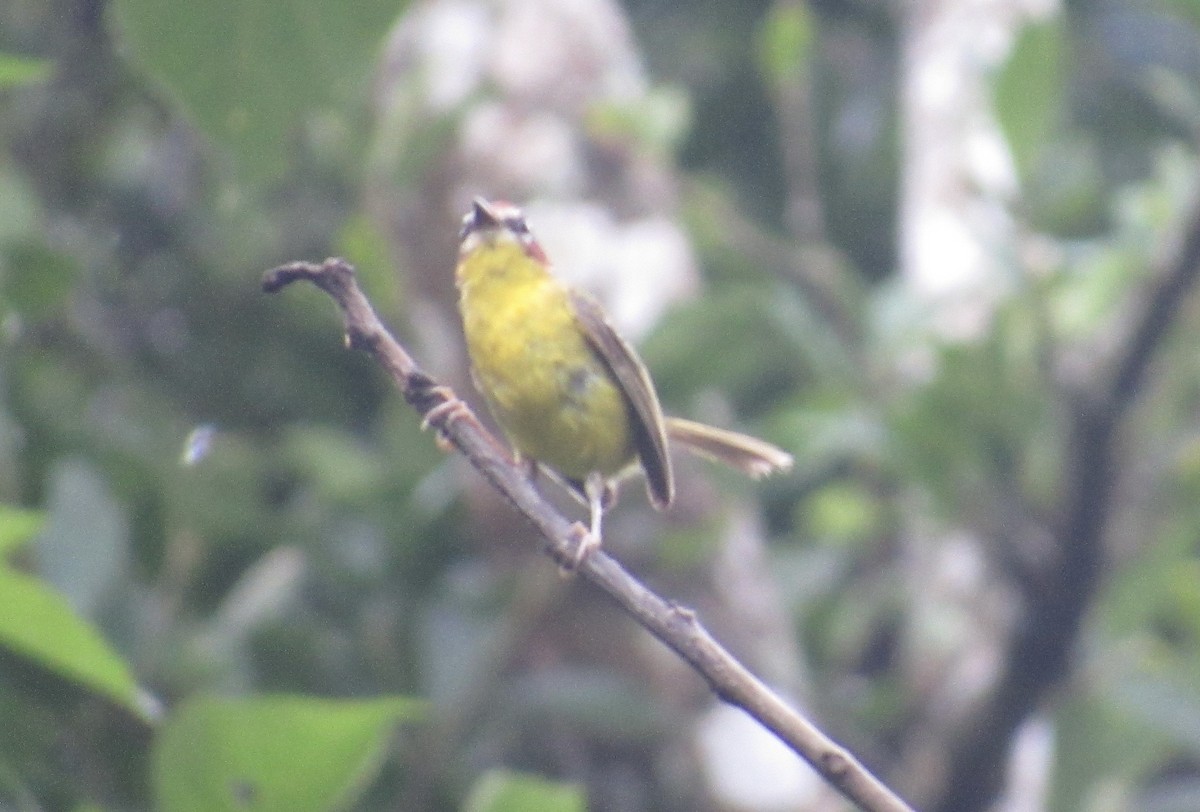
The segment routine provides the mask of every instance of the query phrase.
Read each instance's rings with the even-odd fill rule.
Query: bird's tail
[[[747,435],[676,417],[666,417],[665,422],[666,432],[670,442],[683,447],[695,454],[726,464],[756,479],[778,471],[785,471],[791,468],[793,461],[792,456],[774,445]]]

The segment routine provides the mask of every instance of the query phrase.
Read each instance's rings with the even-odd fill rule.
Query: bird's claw
[[[433,390],[444,396],[444,400],[431,408],[424,414],[421,424],[421,429],[425,430],[434,427],[437,431],[437,444],[445,450],[449,449],[446,431],[453,422],[469,414],[469,408],[466,403],[457,397],[449,387],[439,386]]]
[[[590,531],[580,523],[576,522],[570,529],[570,538],[572,550],[559,560],[559,570],[561,575],[565,577],[574,576],[590,555],[601,546],[601,539],[599,535]]]

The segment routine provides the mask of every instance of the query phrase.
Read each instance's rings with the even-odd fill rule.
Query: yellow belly
[[[546,464],[572,480],[582,480],[593,471],[611,477],[634,461],[634,448],[626,402],[608,370],[582,335],[564,287],[547,274],[526,279],[506,279],[503,284],[463,285],[461,302],[466,340],[476,382],[497,421],[521,456]]]

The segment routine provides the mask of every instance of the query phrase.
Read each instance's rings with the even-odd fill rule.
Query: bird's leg
[[[583,491],[587,501],[590,513],[590,525],[586,532],[581,526],[576,525],[580,532],[577,536],[575,549],[571,561],[560,566],[564,575],[574,574],[592,552],[601,546],[603,512],[612,499],[612,490],[600,473],[593,472],[583,481]]]
[[[581,559],[594,547],[599,547],[602,539],[602,520],[604,511],[612,501],[612,491],[607,484],[603,476],[597,472],[591,472],[585,480],[584,487],[590,513],[590,535],[594,542],[585,550],[581,550]]]

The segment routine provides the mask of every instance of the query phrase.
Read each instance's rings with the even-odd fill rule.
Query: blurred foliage
[[[247,700],[190,699],[179,707],[163,730],[156,751],[155,783],[158,802],[165,809],[236,810],[242,809],[314,811],[344,807],[377,773],[392,726],[399,720],[413,721],[418,717],[416,702],[401,700],[334,701],[294,697],[262,696]]]
[[[276,180],[287,167],[287,145],[297,131],[317,126],[337,134],[324,134],[322,141],[353,142],[354,128],[348,126],[362,111],[354,102],[362,97],[383,30],[405,6],[392,0],[355,3],[351,6],[291,0],[283,7],[271,2],[230,2],[183,7],[159,0],[118,0],[112,4],[112,17],[129,55],[147,74],[173,92],[201,129],[235,156],[239,178],[252,181]]]
[[[407,4],[18,0],[0,6],[0,719],[0,807],[20,809],[713,809],[686,734],[708,695],[631,642],[626,622],[508,542],[526,531],[476,519],[488,507],[462,486],[471,474],[438,447],[366,358],[345,351],[330,302],[308,289],[260,296],[260,272],[285,260],[346,254],[387,321],[402,335],[438,334],[393,234],[367,213],[368,150],[388,141],[389,126],[421,133],[388,166],[422,195],[461,109],[433,123],[374,120],[370,92],[387,32]],[[1042,550],[1024,523],[1054,529],[1069,491],[1072,396],[1105,372],[1153,274],[1172,256],[1200,198],[1200,18],[1192,1],[1069,3],[1061,15],[1024,27],[992,83],[994,114],[1017,165],[1022,250],[997,246],[1008,284],[973,341],[933,337],[897,272],[900,10],[879,2],[628,3],[623,7],[657,87],[638,102],[588,110],[590,135],[678,163],[684,216],[705,274],[703,294],[669,312],[643,346],[665,401],[678,411],[749,427],[797,453],[797,471],[760,487],[732,483],[708,517],[643,517],[632,488],[614,535],[664,540],[649,553],[635,541],[617,552],[668,594],[700,603],[735,644],[752,651],[759,627],[718,602],[707,567],[722,549],[727,505],[763,518],[770,588],[761,590],[791,625],[809,700],[824,723],[888,774],[925,738],[962,652],[992,656],[1012,573]],[[1040,721],[1053,727],[1047,809],[1183,809],[1200,807],[1200,439],[1200,357],[1192,346],[1198,308],[1189,300],[1122,435],[1103,588],[1084,628],[1078,671]],[[785,165],[797,97],[812,135],[811,190]],[[914,537],[966,544],[964,571],[947,574],[905,546]],[[789,205],[805,190],[822,201],[821,244],[792,232]]]
[[[536,778],[495,771],[482,776],[464,804],[464,812],[576,812],[582,812],[587,808],[579,791],[568,786],[559,785]]]
[[[1063,117],[1063,83],[1066,77],[1064,71],[1065,23],[1060,17],[1050,21],[1028,25],[1021,32],[1011,55],[995,80],[995,104],[1000,124],[1024,182],[1028,183],[1032,177],[1038,151],[1046,142]]]
[[[49,76],[53,64],[49,61],[22,57],[10,54],[0,54],[0,88],[6,88],[40,81]]]

